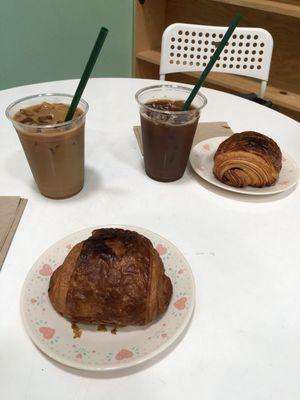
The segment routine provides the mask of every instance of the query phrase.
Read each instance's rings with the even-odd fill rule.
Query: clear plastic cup
[[[88,104],[85,100],[81,99],[77,107],[82,110],[82,114],[78,117],[68,122],[63,122],[52,125],[30,125],[15,121],[14,117],[18,111],[44,102],[51,103],[62,103],[70,105],[73,96],[65,94],[58,94],[40,94],[23,98],[9,105],[6,110],[6,116],[12,123],[17,132],[32,173],[40,192],[47,197],[55,199],[65,198],[73,196],[82,189],[84,182],[84,142],[85,120],[86,114],[88,110]]]
[[[141,124],[145,171],[149,177],[158,181],[167,182],[176,181],[182,177],[186,168],[193,140],[197,127],[201,109],[206,105],[207,101],[204,95],[200,93],[196,95],[191,105],[191,109],[184,111],[176,111],[160,110],[147,105],[147,103],[159,100],[181,101],[183,105],[191,91],[189,88],[177,85],[168,85],[164,84],[143,88],[137,92],[135,98],[139,105]]]

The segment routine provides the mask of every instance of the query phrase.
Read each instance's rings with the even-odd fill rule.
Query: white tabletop
[[[244,399],[299,400],[300,394],[300,246],[300,186],[289,192],[269,197],[255,198],[225,192],[197,180],[189,170],[180,181],[167,184],[153,181],[145,175],[141,156],[131,127],[140,121],[133,94],[139,89],[156,81],[128,79],[92,79],[83,94],[90,106],[86,127],[86,183],[83,191],[71,199],[56,201],[45,198],[38,193],[17,136],[9,122],[3,116],[1,122],[0,195],[18,195],[30,199],[0,274],[0,391],[2,399],[52,399],[179,399],[223,400]],[[139,226],[149,229],[169,239],[183,252],[191,266],[196,280],[196,307],[192,323],[185,337],[173,351],[161,358],[127,371],[104,373],[81,372],[58,364],[42,354],[31,342],[24,330],[19,311],[20,292],[27,273],[40,254],[58,239],[83,228],[103,224],[123,224]],[[202,89],[209,101],[201,116],[202,121],[227,121],[234,131],[255,130],[273,137],[284,151],[288,152],[300,165],[300,124],[281,114],[246,100],[217,91]],[[78,81],[61,81],[15,88],[0,92],[0,108],[2,117],[7,105],[14,100],[27,95],[45,92],[73,93]]]

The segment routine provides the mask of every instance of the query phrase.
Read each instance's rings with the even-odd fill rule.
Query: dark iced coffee
[[[69,197],[77,193],[82,189],[84,181],[84,132],[85,116],[87,109],[87,103],[81,101],[71,121],[64,122],[65,117],[70,105],[62,102],[52,102],[46,97],[45,101],[25,107],[21,104],[17,111],[13,113],[13,110],[7,111],[14,125],[20,139],[34,178],[41,193],[48,197],[57,199]],[[55,95],[55,99],[60,100],[59,95]]]
[[[153,179],[164,182],[176,181],[182,177],[185,171],[197,125],[199,120],[200,110],[206,105],[206,98],[200,93],[197,94],[188,110],[182,111],[185,99],[189,96],[190,92],[189,88],[176,85],[163,84],[144,88],[137,92],[136,99],[139,105],[140,113],[142,136],[144,158],[145,172]]]
[[[189,110],[194,110],[193,118],[186,118],[186,114],[180,114],[184,103],[182,100],[173,101],[169,99],[161,99],[144,103],[148,108],[141,115],[141,122],[143,146],[145,166],[146,173],[153,179],[165,182],[174,181],[181,178],[185,171],[198,121],[199,114],[192,106]],[[167,116],[158,112],[165,111],[177,112],[177,114],[172,114],[172,118],[168,118],[168,113]]]

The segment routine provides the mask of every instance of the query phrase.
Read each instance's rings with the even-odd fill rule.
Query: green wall
[[[133,19],[133,0],[0,0],[0,89],[27,84],[46,81],[79,78],[83,70],[101,26],[107,27],[109,32],[93,73],[94,77],[121,77],[132,76]]]

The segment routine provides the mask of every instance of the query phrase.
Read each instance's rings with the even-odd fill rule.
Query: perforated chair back
[[[177,23],[169,26],[165,29],[162,38],[160,69],[160,79],[165,80],[165,74],[177,72],[183,72],[202,71],[206,66],[228,27],[209,26]],[[258,95],[263,98],[268,81],[273,48],[273,38],[269,32],[260,28],[236,28],[234,32],[214,66],[212,71],[217,72],[223,72],[232,74],[243,75],[261,80],[261,85]]]

